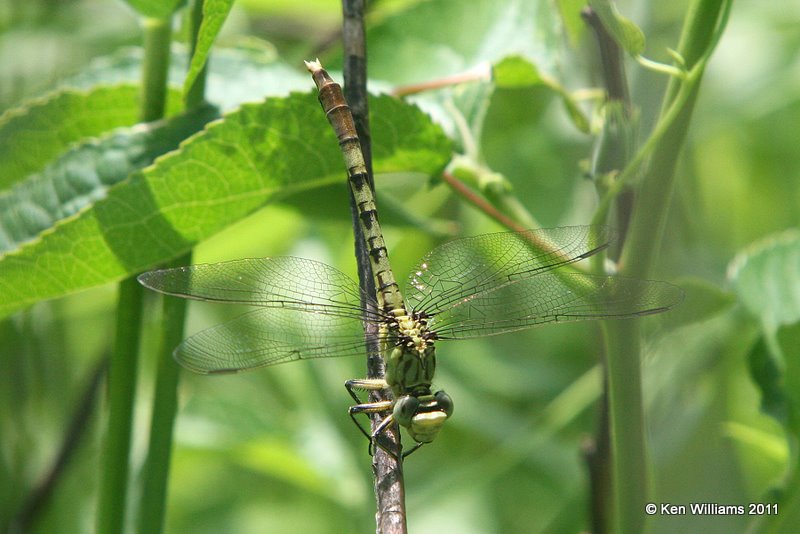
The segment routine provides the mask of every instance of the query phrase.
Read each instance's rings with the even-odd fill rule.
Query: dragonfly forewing
[[[153,271],[140,275],[139,280],[146,287],[165,294],[198,300],[276,308],[286,308],[350,318],[380,319],[373,312],[367,312],[361,308],[360,289],[354,281],[342,272],[324,263],[297,257],[275,257],[269,258],[247,259]],[[365,297],[374,302],[374,298]]]
[[[494,289],[520,278],[535,276],[586,258],[607,247],[614,233],[605,226],[572,226],[567,227],[487,234],[455,240],[439,246],[426,255],[409,276],[405,292],[408,303],[412,309],[434,315],[446,310],[460,301],[490,289]]]
[[[429,325],[437,334],[438,339],[461,339],[500,334],[550,323],[603,319],[623,319],[663,312],[679,304],[683,298],[683,291],[676,286],[665,282],[606,276],[599,276],[577,273],[542,272],[534,276],[518,279],[463,299],[445,311],[434,316]]]

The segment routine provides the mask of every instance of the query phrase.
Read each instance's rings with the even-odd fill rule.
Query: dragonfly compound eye
[[[441,411],[442,411],[446,414],[448,418],[452,416],[454,408],[454,405],[451,397],[445,392],[440,390],[434,394],[434,397]]]
[[[419,409],[420,403],[418,398],[410,396],[405,396],[398,399],[395,404],[393,411],[394,417],[400,426],[408,427],[411,423],[412,419]]]

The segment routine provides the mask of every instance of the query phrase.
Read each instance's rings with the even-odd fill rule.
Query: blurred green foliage
[[[679,169],[656,276],[685,286],[687,303],[669,314],[648,319],[644,384],[655,502],[768,503],[798,460],[779,421],[760,411],[763,398],[774,404],[782,380],[763,379],[765,324],[754,308],[740,305],[729,279],[729,264],[755,240],[767,240],[800,222],[800,154],[798,150],[800,5],[737,0],[726,32],[706,73]],[[412,455],[404,465],[411,532],[574,532],[588,529],[587,477],[581,447],[596,430],[596,405],[600,392],[597,325],[561,325],[494,338],[440,345],[437,384],[455,399],[455,415],[435,443]],[[364,361],[354,358],[295,364],[234,377],[183,376],[167,515],[167,533],[372,532],[374,506],[367,445],[345,414],[349,401],[342,382],[364,374]],[[0,323],[0,528],[10,528],[21,506],[48,472],[95,363],[107,354],[113,335],[114,288],[106,286],[36,305]],[[519,13],[515,2],[479,3],[456,1],[375,1],[370,19],[370,71],[379,87],[430,80],[521,52],[569,92],[597,85],[592,41],[569,14],[570,41],[563,35],[558,13],[533,2]],[[593,185],[582,176],[582,162],[591,155],[592,137],[579,132],[562,106],[559,94],[541,85],[494,89],[481,112],[468,107],[469,83],[416,98],[462,144],[443,102],[451,99],[467,118],[486,112],[477,140],[485,165],[507,177],[515,195],[544,226],[589,222],[596,204]],[[11,108],[139,39],[136,16],[126,4],[111,0],[84,0],[77,2],[0,0],[0,108]],[[343,184],[268,206],[203,242],[195,251],[195,262],[287,254],[318,259],[354,275],[350,221]],[[418,175],[377,177],[378,199],[394,269],[401,279],[419,257],[455,232],[467,235],[501,229],[442,185]],[[333,65],[340,63],[336,12],[316,1],[278,2],[250,0],[235,5],[219,36],[222,46],[238,46],[254,35],[272,43],[265,48],[301,73],[300,59],[318,55]],[[37,533],[86,532],[92,528],[102,409],[89,419],[77,450],[30,530]],[[647,35],[646,56],[667,62],[666,46],[675,48],[686,2],[655,4],[632,0],[619,6]],[[158,312],[154,295],[149,303],[132,466],[136,474],[145,447]],[[652,532],[743,532],[752,517],[703,516],[650,517]],[[666,78],[629,64],[632,93],[646,129],[653,123]],[[797,333],[788,325],[771,333],[787,361],[773,360],[777,372],[797,370]],[[229,319],[230,310],[192,305],[188,332]],[[795,275],[761,274],[787,282],[782,295],[800,294]],[[754,353],[762,366],[758,386],[750,377]],[[769,308],[781,294],[749,296]]]

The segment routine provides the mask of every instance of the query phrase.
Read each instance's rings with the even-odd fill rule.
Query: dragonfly
[[[320,92],[320,101],[340,140],[376,285],[376,295],[364,294],[356,282],[338,269],[317,261],[296,257],[255,258],[153,271],[139,275],[140,284],[166,295],[211,302],[249,305],[253,309],[231,320],[190,336],[175,349],[174,358],[188,370],[206,374],[231,373],[300,360],[358,355],[365,352],[365,324],[376,327],[385,365],[385,378],[348,380],[345,385],[356,404],[348,409],[351,418],[370,441],[370,451],[390,424],[403,426],[416,444],[403,456],[434,440],[455,407],[450,395],[433,387],[438,343],[502,334],[547,324],[590,320],[631,318],[663,312],[682,301],[683,290],[666,282],[583,273],[574,264],[607,248],[615,233],[605,226],[572,226],[516,232],[501,232],[462,238],[442,244],[424,256],[408,276],[403,292],[394,278],[350,112],[339,87],[317,62],[307,63]],[[392,400],[362,403],[356,391],[391,390]],[[370,433],[357,421],[357,414],[380,414],[382,422]]]

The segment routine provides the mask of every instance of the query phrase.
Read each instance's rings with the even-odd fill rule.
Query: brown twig
[[[451,174],[445,171],[442,175],[443,180],[458,194],[471,204],[502,225],[514,231],[520,232],[524,232],[526,229],[511,218],[501,212],[485,199],[473,191],[461,181]]]
[[[57,454],[49,470],[40,480],[21,506],[12,524],[15,532],[29,532],[40,512],[53,493],[59,480],[73,457],[83,436],[89,428],[88,422],[96,406],[97,393],[108,366],[108,357],[103,357],[95,366],[88,380],[65,433],[64,438]]]
[[[402,86],[397,87],[391,91],[392,96],[401,97],[460,84],[463,83],[477,81],[487,81],[491,79],[491,66],[487,64],[481,64],[474,68],[468,71],[430,81]]]
[[[371,138],[369,126],[366,60],[366,43],[364,25],[364,0],[343,0],[343,39],[345,58],[344,69],[345,97],[352,111],[367,170],[369,186],[375,193],[371,155]],[[404,483],[402,467],[400,437],[395,424],[385,434],[392,448],[398,452],[398,457],[394,457],[380,447],[375,448],[372,465],[377,508],[376,513],[376,532],[383,534],[403,534],[407,533]],[[363,295],[376,295],[376,289],[367,249],[352,193],[350,199],[352,221],[355,235],[355,244],[359,280]],[[384,378],[385,369],[379,346],[377,325],[367,322],[365,326],[367,349],[367,377],[372,378]],[[391,399],[391,392],[375,391],[370,393],[370,403]],[[374,415],[371,419],[371,429],[374,433],[382,419]],[[370,305],[363,296],[361,305],[365,307]]]

